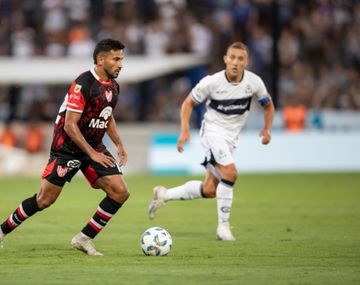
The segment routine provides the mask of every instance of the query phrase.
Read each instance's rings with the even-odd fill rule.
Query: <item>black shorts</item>
[[[41,177],[54,184],[62,187],[66,182],[70,182],[71,180],[80,169],[84,175],[93,188],[98,188],[93,185],[97,179],[101,177],[111,175],[122,174],[121,167],[117,164],[113,167],[109,167],[107,168],[98,163],[91,160],[89,156],[85,155],[80,157],[72,156],[68,154],[59,153],[55,153],[51,152],[49,160],[44,170]],[[104,154],[113,157],[108,151],[104,151]]]

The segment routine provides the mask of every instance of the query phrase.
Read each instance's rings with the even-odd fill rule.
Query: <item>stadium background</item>
[[[125,66],[119,78],[122,90],[120,103],[114,113],[129,156],[129,163],[123,170],[131,193],[131,198],[94,243],[105,255],[101,260],[89,258],[71,249],[69,241],[91,215],[104,194],[91,190],[85,179],[75,179],[67,185],[56,203],[27,222],[5,239],[5,245],[0,251],[0,284],[57,284],[217,284],[327,284],[360,284],[360,197],[359,193],[360,177],[360,89],[359,70],[360,48],[360,4],[354,0],[277,0],[132,0],[0,0],[0,217],[5,218],[20,201],[36,192],[39,186],[39,176],[47,160],[53,123],[70,82],[81,72],[92,67],[92,50],[96,41],[105,37],[120,38],[127,45]],[[234,40],[241,40],[248,44],[252,55],[250,68],[263,77],[277,107],[272,143],[264,148],[257,137],[262,124],[261,110],[253,104],[249,120],[242,134],[238,156],[239,179],[235,186],[231,222],[237,241],[231,244],[215,240],[216,218],[216,203],[214,199],[174,202],[164,207],[154,221],[148,220],[146,211],[155,185],[175,186],[194,179],[202,179],[203,170],[198,164],[203,158],[196,140],[202,109],[198,107],[192,119],[193,139],[183,154],[177,154],[174,145],[177,139],[180,104],[194,84],[203,76],[223,68],[222,56],[227,45]],[[139,238],[143,231],[152,226],[163,226],[173,235],[174,247],[166,258],[146,258],[139,248]]]
[[[145,173],[170,169],[184,173],[200,173],[197,161],[178,157],[170,161],[161,156],[155,161],[159,141],[158,137],[169,136],[170,148],[178,128],[180,103],[203,75],[223,69],[222,56],[229,43],[236,40],[244,41],[251,50],[251,69],[263,77],[278,109],[274,125],[274,140],[268,151],[272,155],[266,160],[271,162],[265,167],[258,163],[263,149],[244,147],[251,153],[245,157],[239,157],[243,171],[360,170],[360,159],[356,146],[359,142],[360,116],[360,39],[359,35],[360,5],[357,1],[257,1],[239,0],[205,1],[195,0],[153,1],[87,0],[65,1],[55,0],[33,1],[2,0],[0,12],[0,62],[1,66],[0,87],[0,135],[1,139],[0,156],[2,174],[39,174],[46,159],[53,122],[70,82],[81,72],[93,66],[91,56],[96,41],[106,37],[120,38],[127,46],[125,66],[119,78],[122,90],[120,101],[114,113],[130,156],[127,173]],[[252,104],[252,114],[243,134],[245,146],[257,144],[254,140],[263,120],[256,104]],[[192,119],[195,143],[204,107],[197,107]],[[331,153],[339,154],[329,160]],[[286,153],[283,146],[291,149]]]

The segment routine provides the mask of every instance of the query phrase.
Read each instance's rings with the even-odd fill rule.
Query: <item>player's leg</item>
[[[200,198],[207,198],[206,194],[204,193],[203,182],[197,180],[193,180],[185,183],[179,186],[173,187],[168,189],[163,186],[158,186],[154,187],[153,192],[153,199],[150,204],[148,208],[148,215],[150,219],[154,218],[158,209],[168,201],[177,200],[190,200]],[[215,192],[216,186],[214,189],[214,194]]]
[[[38,193],[22,201],[18,207],[0,226],[1,229],[0,234],[0,238],[2,241],[5,235],[11,232],[27,219],[38,212],[54,203],[61,192],[63,186],[67,180],[71,180],[71,177],[77,172],[68,167],[68,159],[61,156],[50,155],[50,158],[42,174],[42,179],[40,189]]]
[[[102,189],[106,194],[105,198],[99,204],[95,213],[81,232],[92,239],[94,239],[107,224],[129,197],[129,193],[125,182],[122,175],[111,175],[99,178],[94,186]]]
[[[232,205],[233,197],[233,187],[237,178],[237,170],[234,164],[224,165],[218,165],[217,167],[222,178],[218,185],[216,190],[217,206],[218,217],[217,238],[221,240],[230,241],[235,240],[230,228],[230,214]]]
[[[213,176],[217,178],[219,182],[216,187],[217,210],[218,214],[218,220],[217,237],[222,240],[235,240],[235,239],[230,230],[230,215],[233,197],[233,187],[237,178],[237,171],[233,157],[234,147],[225,140],[219,137],[204,137],[202,140],[202,144],[210,149],[211,157],[206,167],[212,172]]]
[[[32,216],[36,213],[50,206],[57,198],[61,192],[62,187],[53,184],[42,178],[40,189],[38,193],[24,200],[20,204],[12,214],[1,224],[0,229],[0,239],[4,238],[6,234],[8,234],[14,230],[19,226],[27,219]]]
[[[82,230],[72,239],[71,243],[73,247],[82,251],[83,251],[89,255],[103,255],[97,251],[92,243],[92,238],[93,240],[107,224],[129,197],[127,186],[123,178],[121,171],[118,167],[113,167],[105,168],[98,164],[91,163],[86,169],[82,169],[86,177],[94,188],[100,188],[106,193],[106,197],[99,204],[95,213]]]
[[[216,195],[216,188],[220,179],[220,175],[215,167],[216,163],[212,154],[210,150],[207,146],[207,144],[204,144],[205,148],[207,152],[207,156],[202,164],[207,170],[204,181],[195,180],[189,181],[179,186],[167,189],[163,186],[156,186],[153,190],[153,199],[150,203],[148,210],[148,215],[150,219],[154,218],[158,209],[168,201],[177,200],[190,200],[200,198],[214,198]]]

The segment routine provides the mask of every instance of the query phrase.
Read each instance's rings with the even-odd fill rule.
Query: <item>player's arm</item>
[[[117,152],[119,156],[121,165],[125,165],[127,162],[127,154],[124,148],[120,137],[117,131],[116,123],[114,118],[112,115],[111,118],[109,120],[107,131],[107,133],[114,144],[116,146]]]
[[[190,132],[189,134],[190,128],[190,120],[193,108],[198,103],[192,98],[191,94],[187,96],[187,97],[182,104],[180,113],[181,125],[181,129],[177,144],[177,149],[179,152],[183,152],[183,146],[185,142],[189,142],[190,140]]]
[[[111,167],[115,166],[115,162],[113,158],[106,155],[100,152],[98,152],[89,145],[82,134],[78,126],[78,123],[81,117],[82,113],[73,111],[67,110],[65,115],[65,119],[64,130],[74,143],[94,161],[97,162],[105,167],[111,166]]]
[[[262,144],[267,144],[270,142],[271,138],[271,130],[274,116],[275,110],[274,104],[273,104],[272,100],[268,100],[270,101],[265,105],[263,106],[264,110],[264,127],[261,131],[260,133],[260,137],[262,137]]]

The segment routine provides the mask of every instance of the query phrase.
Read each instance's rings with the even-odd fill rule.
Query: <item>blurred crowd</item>
[[[91,61],[93,49],[98,40],[109,37],[117,38],[125,43],[127,55],[147,55],[152,56],[177,53],[197,53],[209,56],[209,64],[138,84],[123,84],[119,107],[114,114],[119,121],[141,121],[174,122],[178,120],[178,110],[181,102],[200,78],[223,68],[222,56],[230,42],[241,40],[249,46],[251,54],[251,64],[249,69],[262,76],[279,110],[290,110],[288,114],[299,114],[306,117],[306,110],[360,110],[360,1],[352,0],[195,0],[0,0],[0,56],[23,57],[39,56],[56,57],[87,57]],[[68,86],[25,85],[21,86],[0,86],[0,120],[4,121],[37,119],[43,121],[53,121]],[[202,109],[196,111],[195,124],[199,123]],[[272,48],[277,46],[277,54]]]

